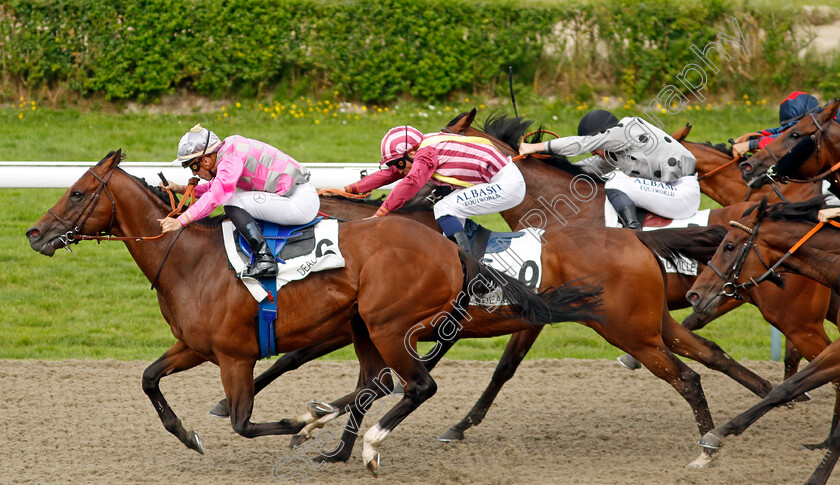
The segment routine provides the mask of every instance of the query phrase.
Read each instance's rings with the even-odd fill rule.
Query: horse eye
[[[71,198],[77,200],[81,199],[83,196],[82,192],[78,191],[72,191],[70,195]]]
[[[794,132],[790,134],[791,138],[795,140],[796,139],[800,138],[801,135],[799,134],[800,133]]]
[[[731,252],[735,250],[735,245],[732,243],[728,243],[724,246],[724,250],[728,252]]]

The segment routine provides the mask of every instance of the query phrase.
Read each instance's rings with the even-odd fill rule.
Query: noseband
[[[112,166],[103,177],[98,176],[90,167],[87,171],[101,182],[75,221],[71,222],[60,217],[52,208],[48,209],[48,213],[54,217],[68,232],[58,237],[67,251],[73,253],[68,245],[87,239],[99,239],[110,236],[116,213],[116,203],[114,198],[108,189],[107,185],[113,173],[115,166]],[[111,216],[107,230],[95,235],[89,235],[81,234],[84,226],[95,210],[103,189],[108,196],[111,202],[112,207]]]

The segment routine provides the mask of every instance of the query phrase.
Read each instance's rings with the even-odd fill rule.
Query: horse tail
[[[538,293],[516,279],[478,262],[475,258],[468,256],[463,250],[459,250],[459,256],[464,272],[464,288],[467,296],[484,295],[496,288],[501,288],[501,299],[508,304],[497,307],[504,315],[522,319],[532,324],[544,324],[569,321],[602,321],[603,317],[598,314],[602,306],[601,295],[603,290],[600,285],[583,283],[580,279],[566,283],[558,288],[550,288]],[[482,308],[488,311],[494,311],[495,309]]]
[[[672,229],[665,229],[643,232],[637,230],[636,234],[639,239],[650,251],[677,266],[680,259],[685,258],[691,259],[703,264],[710,260],[727,233],[727,229],[719,225],[715,225],[707,227],[695,227]]]

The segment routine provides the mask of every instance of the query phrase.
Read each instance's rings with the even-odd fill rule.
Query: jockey
[[[748,152],[753,152],[762,149],[786,129],[792,126],[803,116],[819,108],[819,101],[813,96],[804,92],[794,91],[780,103],[779,112],[779,120],[780,126],[766,129],[759,132],[747,133],[737,138],[732,146],[733,155],[739,157]]]
[[[209,183],[197,185],[194,190],[199,199],[176,219],[169,217],[158,220],[164,233],[176,230],[210,214],[218,205],[223,205],[227,215],[249,244],[254,255],[254,262],[238,276],[254,278],[277,276],[277,264],[254,218],[287,225],[307,223],[315,217],[320,207],[320,202],[315,189],[309,181],[310,172],[289,156],[266,143],[236,135],[220,140],[216,134],[196,124],[192,129],[181,138],[178,149],[178,158],[172,163],[178,163]],[[184,194],[185,186],[169,183],[166,188]]]
[[[456,189],[435,204],[434,215],[445,236],[453,238],[463,250],[470,252],[470,245],[464,230],[464,222],[468,216],[491,214],[514,207],[525,198],[525,181],[517,166],[495,148],[487,138],[438,133],[424,135],[418,130],[410,126],[398,126],[388,131],[382,141],[380,166],[385,164],[386,168],[345,187],[346,191],[353,193],[365,192],[399,180],[395,187],[372,217],[384,216],[397,209],[410,199],[427,183],[449,186]]]
[[[573,156],[590,152],[593,156],[585,159],[578,163],[584,171],[608,178],[605,186],[607,198],[616,210],[624,227],[642,229],[636,210],[637,206],[664,217],[676,219],[690,217],[698,210],[701,197],[695,170],[696,159],[685,147],[658,128],[637,117],[626,117],[619,121],[612,113],[604,110],[595,110],[583,116],[578,127],[578,135],[555,139],[542,143],[521,143],[520,154],[544,152]]]

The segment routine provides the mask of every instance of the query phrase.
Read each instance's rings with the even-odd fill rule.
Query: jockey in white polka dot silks
[[[429,182],[438,185],[447,185],[455,189],[435,204],[434,215],[445,235],[455,240],[463,250],[470,252],[469,240],[463,230],[466,217],[496,213],[517,206],[524,199],[526,187],[524,179],[517,166],[494,147],[488,139],[444,133],[424,134],[410,126],[398,126],[388,131],[381,143],[381,165],[388,167],[347,186],[345,190],[352,193],[365,192],[400,180],[373,217],[382,217],[399,208]]]
[[[635,208],[640,207],[660,216],[673,219],[689,218],[698,210],[701,199],[699,185],[695,172],[696,159],[686,148],[663,131],[638,117],[625,117],[619,121],[612,113],[604,110],[594,110],[583,117],[579,123],[578,135],[555,139],[544,143],[523,143],[520,147],[520,154],[545,152],[568,156],[573,156],[591,152],[593,156],[578,162],[584,171],[607,178],[605,189],[607,197],[618,214],[623,226],[638,230],[642,227]]]
[[[309,181],[310,175],[308,170],[288,155],[266,143],[236,135],[221,139],[213,132],[196,125],[180,139],[178,157],[173,163],[178,163],[209,183],[196,185],[195,190],[198,200],[176,219],[168,217],[159,221],[164,233],[176,230],[210,214],[218,205],[224,205],[226,214],[251,247],[255,260],[238,276],[252,278],[273,277],[277,275],[277,264],[254,218],[285,225],[304,224],[314,219],[320,207],[320,200],[315,189]],[[185,187],[171,182],[166,187],[181,194]]]

